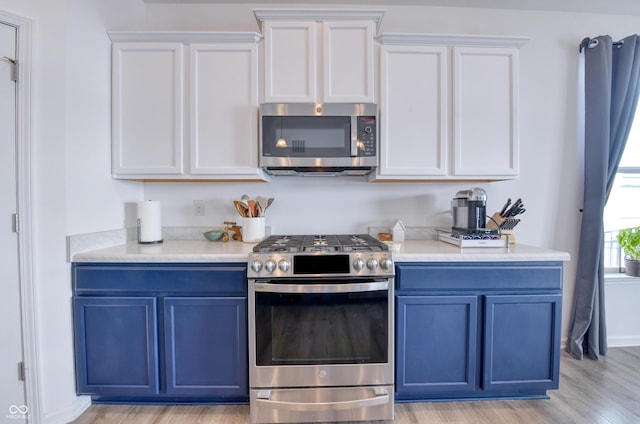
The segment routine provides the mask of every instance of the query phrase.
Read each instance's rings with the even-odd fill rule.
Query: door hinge
[[[10,63],[11,67],[11,70],[10,77],[12,81],[17,82],[18,80],[18,63],[16,60],[5,56],[4,59],[5,60]]]
[[[18,380],[21,381],[25,381],[25,366],[24,361],[22,361],[18,363]]]
[[[15,233],[19,233],[19,216],[17,213],[13,213],[15,214],[12,214],[12,227],[13,227],[12,231]]]

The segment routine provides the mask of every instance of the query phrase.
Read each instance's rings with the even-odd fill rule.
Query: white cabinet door
[[[500,178],[517,176],[519,171],[518,154],[518,50],[513,48],[469,47],[455,47],[453,51],[454,133],[454,167],[453,172],[455,176]]]
[[[264,101],[268,103],[301,102],[317,102],[317,71],[318,67],[317,40],[317,26],[315,22],[278,22],[264,22],[264,48],[265,52],[264,67]]]
[[[258,74],[257,47],[255,43],[247,44],[194,44],[190,46],[189,112],[190,116],[190,174],[204,174],[220,177],[257,177],[260,173],[258,162],[258,146],[257,142],[258,108],[257,82]]]
[[[317,22],[265,21],[263,28],[264,32],[264,101],[268,103],[323,103],[327,102],[358,103],[373,102],[375,82],[374,63],[374,44],[375,23],[371,21],[361,21]]]
[[[378,170],[377,179],[404,179],[445,176],[447,172],[447,141],[448,93],[447,66],[448,56],[446,47],[438,46],[403,46],[391,45],[381,47],[381,119],[380,166]]]
[[[381,42],[380,73],[380,126],[380,163],[376,172],[371,178],[377,180],[501,180],[517,178],[519,170],[518,107],[518,49],[528,40],[523,37],[501,37],[412,34],[384,34],[378,38]]]
[[[323,83],[323,102],[362,103],[373,103],[375,99],[374,94],[375,81],[374,66],[374,44],[375,24],[371,21],[356,21],[352,22],[323,22]]]
[[[112,49],[112,171],[115,176],[119,174],[174,175],[183,173],[183,86],[183,45],[179,43],[114,43]]]

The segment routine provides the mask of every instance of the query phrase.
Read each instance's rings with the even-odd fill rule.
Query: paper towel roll
[[[161,211],[161,206],[159,201],[145,201],[141,202],[138,202],[138,243],[162,243],[162,238]]]

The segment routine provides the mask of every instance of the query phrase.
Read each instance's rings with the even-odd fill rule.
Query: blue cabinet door
[[[486,296],[485,302],[483,384],[483,390],[490,391],[540,390],[558,388],[561,320],[561,294],[555,295],[498,295]]]
[[[156,311],[156,299],[151,297],[77,297],[73,299],[76,365],[77,393],[82,394],[113,395],[145,395],[159,393]]]
[[[396,395],[400,399],[405,395],[409,397],[423,394],[431,399],[439,394],[464,391],[472,391],[476,389],[476,380],[478,308],[478,296],[406,296],[397,296],[397,315],[396,332],[397,338],[396,379]]]
[[[248,398],[247,310],[246,297],[169,297],[164,299],[164,338],[166,389],[166,394],[220,397],[239,397]]]

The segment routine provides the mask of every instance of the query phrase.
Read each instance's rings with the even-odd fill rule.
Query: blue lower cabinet
[[[493,391],[510,391],[558,388],[559,376],[559,344],[561,328],[561,312],[562,296],[558,295],[522,295],[486,296],[484,327],[484,360],[483,389]]]
[[[164,332],[166,392],[174,395],[241,396],[248,394],[247,355],[247,339],[246,335],[247,321],[246,298],[238,297],[199,298],[190,297],[186,298],[164,298]]]
[[[72,265],[77,394],[91,395],[93,402],[128,403],[132,402],[165,403],[247,403],[249,398],[248,379],[246,264],[83,264]]]
[[[448,392],[473,391],[476,387],[476,357],[478,314],[477,310],[478,300],[477,296],[397,296],[397,320],[396,327],[397,347],[396,370],[396,391],[398,396],[417,394],[429,394],[437,395]]]
[[[83,297],[74,299],[76,372],[77,390],[79,394],[120,395],[151,395],[159,393],[157,335],[156,318],[156,299],[152,297]]]
[[[562,262],[507,262],[499,263],[396,263],[396,401],[510,398],[546,398],[546,390],[558,388],[560,351],[562,290]]]

